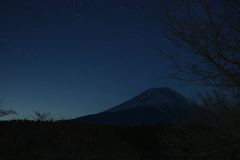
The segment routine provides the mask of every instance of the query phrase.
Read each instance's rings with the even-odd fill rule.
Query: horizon
[[[59,119],[63,118],[70,119],[79,118],[79,117],[91,115],[100,113],[110,110],[123,104],[126,103],[126,102],[131,100],[144,93],[153,89],[169,89],[173,91],[174,92],[176,92],[182,96],[183,96],[191,100],[191,98],[187,97],[172,89],[168,87],[153,87],[151,88],[150,88],[141,92],[136,95],[131,97],[131,98],[125,100],[114,106],[112,106],[109,108],[107,108],[103,110],[99,111],[95,113],[89,113],[84,115],[80,115],[76,117],[66,117],[63,115],[54,115],[54,114],[47,111],[43,112],[41,112],[37,110],[33,110],[31,114],[30,112],[29,115],[23,115],[22,117],[17,113],[18,115],[11,114],[0,118],[3,118],[0,120],[4,120],[21,119],[30,119],[28,118],[32,119],[32,117],[30,117],[35,115],[33,113],[36,111],[40,113],[49,113],[52,118],[58,118],[56,119],[61,118]],[[4,109],[6,108],[1,108]]]

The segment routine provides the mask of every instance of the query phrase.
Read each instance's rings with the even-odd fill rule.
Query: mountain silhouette
[[[144,124],[151,125],[164,124],[177,122],[182,121],[193,122],[196,118],[196,111],[192,101],[173,90],[169,88],[165,87],[166,88],[153,88],[149,89],[135,97],[119,105],[102,112],[95,114],[79,117],[71,120],[73,121],[93,123],[100,124],[113,124],[122,125],[135,126]]]

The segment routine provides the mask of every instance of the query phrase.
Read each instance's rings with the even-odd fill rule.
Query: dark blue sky
[[[169,87],[175,90],[181,94],[189,97],[195,93],[195,89],[199,90],[201,88],[196,85],[183,86],[184,83],[177,80],[158,78],[165,74],[165,70],[171,62],[158,52],[158,49],[171,53],[175,52],[174,46],[167,41],[162,32],[161,15],[159,0],[0,0],[0,19],[1,23],[0,28],[0,84],[1,88],[0,93],[0,98],[4,103],[3,109],[12,109],[18,112],[20,118],[32,114],[34,109],[41,112],[50,112],[56,116],[65,116],[72,118],[88,114],[96,113],[110,108],[123,102],[152,87]]]

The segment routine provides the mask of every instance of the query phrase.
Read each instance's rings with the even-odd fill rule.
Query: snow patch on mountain
[[[152,88],[142,93],[134,98],[127,101],[117,106],[103,112],[113,112],[122,111],[135,108],[141,106],[153,106],[159,109],[159,110],[167,115],[169,114],[165,111],[164,106],[172,107],[189,108],[189,107],[192,103],[190,100],[171,89],[166,87],[162,88]]]

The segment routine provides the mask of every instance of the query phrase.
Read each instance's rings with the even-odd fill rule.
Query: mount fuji
[[[121,125],[136,126],[144,124],[152,125],[172,123],[180,120],[182,121],[193,122],[195,119],[196,111],[192,101],[183,96],[175,91],[169,88],[151,88],[142,93],[135,97],[119,105],[102,112],[95,114],[85,116],[76,118],[71,121],[94,123],[101,124],[114,124]]]

